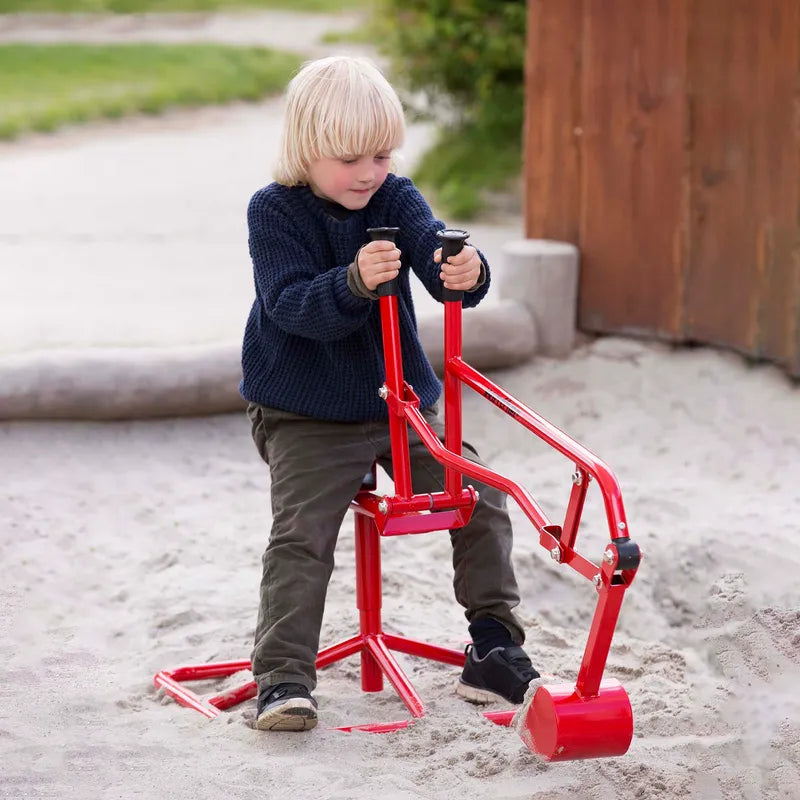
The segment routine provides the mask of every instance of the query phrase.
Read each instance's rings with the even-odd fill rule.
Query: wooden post
[[[583,0],[529,0],[527,33],[524,173],[526,185],[525,200],[525,229],[527,238],[543,238],[578,243],[579,234],[580,184],[580,66],[583,17]]]

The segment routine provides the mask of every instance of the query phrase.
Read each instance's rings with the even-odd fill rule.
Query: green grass
[[[370,19],[365,24],[361,25],[350,31],[330,31],[322,35],[321,41],[328,44],[359,44],[374,45],[376,38],[375,27]]]
[[[414,174],[414,179],[435,201],[437,206],[447,217],[469,221],[485,209],[485,192],[505,192],[513,178],[519,176],[522,164],[521,123],[500,125],[479,122],[455,128],[441,130],[433,147],[424,154]]]
[[[370,0],[0,0],[0,13],[23,12],[109,12],[120,13],[151,12],[174,12],[224,10],[248,8],[271,8],[301,11],[332,12],[348,9],[368,7]]]
[[[208,44],[176,45],[141,44],[108,46],[11,44],[0,46],[0,138],[10,139],[26,131],[51,131],[62,125],[106,117],[117,117],[141,112],[155,114],[171,106],[192,106],[224,102],[236,99],[254,100],[270,93],[282,91],[302,60],[296,55],[259,48],[242,48]]]

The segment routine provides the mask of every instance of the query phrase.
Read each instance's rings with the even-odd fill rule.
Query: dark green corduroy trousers
[[[250,403],[248,412],[257,449],[270,468],[273,523],[270,538],[264,555],[259,608],[252,661],[253,674],[261,689],[282,682],[296,682],[312,690],[317,686],[315,665],[327,588],[334,564],[334,551],[342,521],[367,472],[376,461],[392,476],[392,465],[388,422],[348,423],[322,421]],[[524,641],[524,629],[512,610],[520,600],[511,561],[512,531],[503,492],[468,478],[480,495],[469,524],[450,532],[453,556],[455,598],[464,608],[468,620],[490,615],[505,624],[518,644]],[[409,448],[413,490],[417,493],[443,491],[443,469],[409,427]],[[424,417],[442,440],[445,428],[435,408],[423,410]],[[475,450],[464,442],[463,457],[482,464]]]

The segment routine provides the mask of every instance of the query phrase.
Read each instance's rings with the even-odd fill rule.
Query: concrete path
[[[363,12],[354,11],[337,14],[323,14],[282,11],[263,11],[243,10],[235,13],[99,14],[18,14],[0,15],[0,42],[27,42],[38,43],[75,42],[109,44],[147,41],[165,43],[210,42],[273,47],[296,52],[312,57],[330,52],[332,47],[320,41],[327,32],[345,32],[357,27],[364,18]],[[364,46],[346,45],[347,50],[367,50]],[[341,50],[344,45],[336,45],[334,49]]]
[[[282,99],[275,98],[254,104],[240,103],[76,127],[51,135],[34,135],[0,146],[0,360],[13,356],[17,371],[20,356],[42,350],[96,348],[174,348],[189,345],[238,345],[252,298],[252,278],[246,240],[245,208],[252,193],[271,179],[283,113]],[[288,45],[306,41],[314,55],[341,50],[318,43],[325,26],[341,29],[358,21],[354,16],[312,18],[308,15],[265,13],[232,17],[209,15],[181,31],[182,41],[217,30],[226,42],[258,26]],[[498,266],[503,242],[520,236],[521,221],[515,217],[507,224],[468,225],[474,240]],[[409,172],[433,138],[430,124],[410,124],[400,172]],[[133,38],[134,32],[124,33],[123,18],[76,24],[60,29],[69,37],[92,30],[110,38],[116,24],[119,34]],[[28,17],[18,17],[11,23],[3,17],[3,36],[55,36],[52,23],[35,29]],[[145,17],[137,31],[152,37],[177,35],[173,17],[159,28],[154,17]],[[418,290],[419,315],[441,314],[441,307]]]
[[[276,99],[253,105],[236,105],[98,125],[50,137],[34,137],[22,143],[0,147],[0,354],[54,347],[147,346],[209,343],[239,339],[252,297],[252,277],[246,240],[245,208],[252,192],[269,181],[277,145],[283,102]],[[472,225],[473,239],[497,260],[504,239],[518,234],[513,227]],[[427,126],[411,126],[405,151],[408,167],[431,139]],[[422,292],[420,311],[440,308]]]

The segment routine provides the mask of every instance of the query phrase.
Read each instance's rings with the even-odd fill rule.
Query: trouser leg
[[[456,599],[465,609],[465,615],[469,621],[483,617],[492,617],[502,622],[508,629],[515,642],[522,644],[525,638],[524,628],[512,610],[519,604],[519,594],[511,559],[513,533],[506,507],[506,494],[473,478],[466,478],[463,485],[472,484],[480,495],[468,525],[450,532],[453,549],[454,587]],[[431,455],[414,431],[409,426],[409,450],[413,488],[416,493],[442,491],[444,487],[444,468]],[[439,438],[444,440],[444,427],[437,412],[427,408],[422,412]],[[391,455],[387,440],[378,461],[391,474]],[[464,442],[463,457],[485,466],[474,449]]]
[[[342,520],[374,458],[372,446],[353,434],[353,427],[348,424],[323,422],[258,407],[249,412],[254,426],[254,440],[270,465],[272,492],[273,523],[269,542],[264,554],[258,618],[251,660],[254,676],[260,688],[284,682],[300,683],[312,691],[316,685],[316,661],[327,587],[334,564],[334,550]]]

